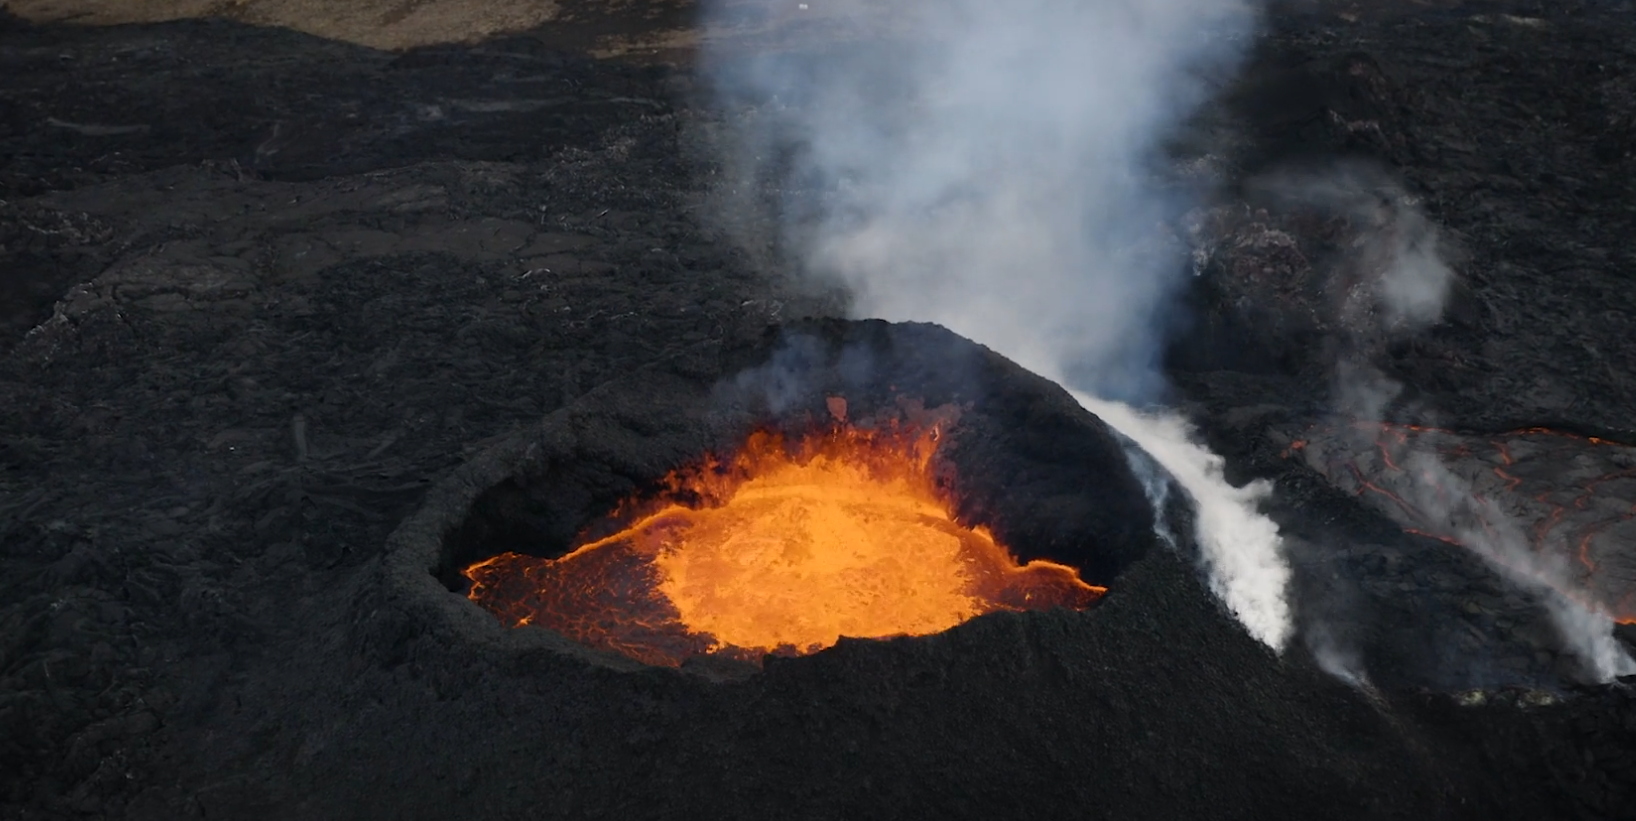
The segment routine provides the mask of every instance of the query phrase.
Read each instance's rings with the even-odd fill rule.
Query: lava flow
[[[511,626],[542,625],[590,646],[613,650],[648,664],[675,666],[694,654],[713,653],[754,661],[766,654],[807,654],[832,645],[842,636],[869,638],[936,633],[990,611],[1089,607],[1105,590],[1085,583],[1071,567],[1037,559],[1021,566],[987,529],[959,523],[931,469],[939,430],[862,429],[841,425],[794,440],[759,431],[731,459],[710,459],[667,475],[658,498],[628,502],[615,511],[643,511],[618,533],[584,542],[557,560],[507,553],[470,566],[464,573],[473,582],[469,597]]]
[[[1435,427],[1359,421],[1343,426],[1316,426],[1289,448],[1336,485],[1364,496],[1408,531],[1478,550],[1492,561],[1533,577],[1568,597],[1619,622],[1636,623],[1636,498],[1636,448],[1603,439],[1536,427],[1478,438]]]

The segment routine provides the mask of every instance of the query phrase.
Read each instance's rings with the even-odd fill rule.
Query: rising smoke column
[[[1151,453],[1199,504],[1200,545],[1216,591],[1258,640],[1281,649],[1290,631],[1284,590],[1288,575],[1276,527],[1257,510],[1266,487],[1234,488],[1222,477],[1220,459],[1195,442],[1180,419],[1135,412],[1110,400],[1151,401],[1163,384],[1157,368],[1166,309],[1184,271],[1181,246],[1161,226],[1179,202],[1162,192],[1151,173],[1161,139],[1206,95],[1210,78],[1230,71],[1254,21],[1243,0],[902,0],[865,12],[852,0],[818,0],[804,5],[828,26],[870,34],[810,56],[784,51],[748,61],[710,53],[717,90],[728,103],[752,101],[730,124],[729,185],[748,191],[778,191],[788,249],[806,274],[845,287],[857,315],[936,322],[987,345],[1029,368],[1079,390],[1080,401]],[[717,0],[710,12],[718,29],[792,11],[785,2]]]

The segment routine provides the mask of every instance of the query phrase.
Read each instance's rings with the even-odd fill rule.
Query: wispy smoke
[[[1255,637],[1280,650],[1290,631],[1284,590],[1288,575],[1276,526],[1257,510],[1266,486],[1234,488],[1222,477],[1221,460],[1195,441],[1179,417],[1144,415],[1105,399],[1149,401],[1163,385],[1157,367],[1168,303],[1186,273],[1185,249],[1163,226],[1180,196],[1163,194],[1152,173],[1162,139],[1233,65],[1255,20],[1245,0],[897,0],[877,19],[851,18],[850,30],[875,30],[875,36],[806,56],[784,52],[748,61],[712,54],[719,93],[738,108],[726,142],[737,149],[722,163],[736,191],[769,192],[785,219],[780,240],[807,275],[845,286],[855,315],[936,322],[987,345],[1030,369],[1079,389],[1080,402],[1131,438],[1173,475],[1198,505],[1199,542],[1216,591]],[[750,18],[744,1],[718,0],[713,12],[724,26]],[[821,0],[811,10],[834,14]]]
[[[1404,387],[1370,362],[1384,342],[1418,332],[1440,320],[1455,278],[1451,262],[1457,254],[1409,195],[1381,171],[1357,164],[1336,166],[1321,173],[1281,174],[1260,181],[1261,190],[1301,209],[1316,209],[1347,219],[1356,230],[1348,258],[1340,264],[1334,318],[1346,344],[1334,372],[1333,398],[1337,411],[1366,421],[1383,421]],[[1636,665],[1613,636],[1613,621],[1560,593],[1572,588],[1570,568],[1563,556],[1535,551],[1521,527],[1496,504],[1475,492],[1468,480],[1449,469],[1434,452],[1418,451],[1399,458],[1405,481],[1393,489],[1399,499],[1426,518],[1422,524],[1467,546],[1510,582],[1540,597],[1567,645],[1599,681],[1636,671]],[[1331,639],[1324,623],[1304,626],[1314,657],[1328,670],[1353,684],[1363,679],[1358,659]],[[1374,448],[1373,439],[1359,439],[1355,447]]]
[[[1320,170],[1288,171],[1262,176],[1249,187],[1255,193],[1304,210],[1317,210],[1347,220],[1357,232],[1348,266],[1338,284],[1338,319],[1356,336],[1412,333],[1440,321],[1455,276],[1450,264],[1457,253],[1434,224],[1418,207],[1418,200],[1382,169],[1359,161],[1336,162]]]
[[[1369,682],[1363,669],[1362,659],[1354,647],[1335,636],[1327,624],[1322,622],[1304,627],[1303,634],[1306,646],[1321,670],[1354,688],[1361,688]]]

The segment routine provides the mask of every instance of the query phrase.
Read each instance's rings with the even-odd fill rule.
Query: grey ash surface
[[[1172,369],[1182,399],[1239,477],[1273,477],[1298,564],[1299,606],[1346,599],[1346,619],[1386,694],[1372,700],[1318,672],[1299,647],[1276,659],[1233,625],[1181,560],[1158,548],[1117,576],[1107,603],[1088,613],[985,617],[932,639],[852,643],[727,683],[665,670],[617,671],[547,647],[515,648],[422,618],[381,577],[390,535],[464,465],[570,404],[596,418],[613,384],[689,351],[733,344],[823,305],[738,255],[699,215],[709,169],[685,160],[692,82],[685,71],[596,63],[546,50],[532,36],[392,55],[276,31],[202,22],[115,29],[36,28],[0,16],[0,738],[0,815],[7,817],[1075,817],[1620,818],[1636,809],[1636,702],[1626,685],[1576,689],[1555,645],[1524,646],[1540,614],[1459,548],[1412,535],[1282,452],[1330,407],[1322,347],[1244,336],[1219,294],[1256,286],[1217,280],[1194,306],[1223,337],[1180,337]],[[1243,86],[1202,129],[1221,138],[1229,183],[1301,155],[1362,154],[1394,170],[1467,250],[1459,308],[1422,338],[1372,354],[1446,425],[1476,434],[1544,424],[1630,441],[1636,332],[1632,327],[1632,25],[1618,3],[1437,6],[1341,17],[1328,5],[1276,14]],[[1325,235],[1223,220],[1223,230],[1288,230],[1321,272]],[[1441,691],[1510,681],[1555,691],[1492,690],[1477,704]],[[1430,661],[1484,658],[1492,669],[1450,669]],[[1228,361],[1199,354],[1231,345],[1251,353]],[[1253,206],[1229,185],[1220,207]]]

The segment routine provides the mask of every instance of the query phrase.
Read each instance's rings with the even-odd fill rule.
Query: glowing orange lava
[[[987,529],[958,523],[931,469],[939,431],[861,430],[842,425],[791,443],[774,433],[755,433],[731,460],[710,459],[666,476],[659,499],[620,505],[642,513],[615,534],[584,542],[558,560],[508,553],[473,565],[464,572],[473,583],[469,597],[513,626],[531,624],[549,627],[588,645],[617,651],[646,663],[675,666],[693,654],[716,653],[754,660],[767,653],[806,654],[833,645],[842,636],[865,638],[937,633],[981,614],[998,611],[1090,606],[1106,591],[1083,582],[1072,567],[1039,560],[1020,565]]]

